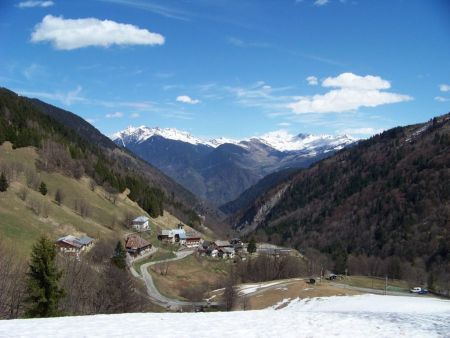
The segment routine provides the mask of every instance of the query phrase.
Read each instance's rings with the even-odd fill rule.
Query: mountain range
[[[0,88],[0,145],[5,141],[11,142],[14,148],[31,147],[37,148],[41,158],[46,159],[39,161],[42,171],[59,172],[79,180],[84,174],[111,193],[121,193],[128,189],[128,197],[155,218],[167,210],[186,223],[199,226],[202,221],[198,214],[205,216],[206,224],[210,224],[219,231],[223,226],[219,220],[216,210],[159,170],[127,150],[118,146],[89,123],[72,113],[36,99],[30,99],[19,95],[5,88]]]
[[[198,196],[205,199],[214,205],[219,206],[235,199],[243,192],[267,175],[288,168],[304,168],[319,160],[327,157],[339,150],[354,144],[356,140],[346,135],[339,136],[302,134],[292,135],[283,130],[268,133],[259,137],[253,137],[242,140],[235,140],[224,138],[205,140],[195,137],[186,132],[171,128],[164,129],[141,126],[139,127],[130,127],[113,135],[112,139],[116,144],[126,148],[162,171]]]
[[[386,263],[384,273],[399,277],[427,269],[430,285],[448,289],[450,272],[450,113],[421,124],[393,128],[371,138],[360,142],[353,147],[339,151],[333,156],[323,160],[307,169],[297,171],[253,194],[256,198],[245,200],[245,206],[230,218],[231,222],[239,232],[256,236],[261,240],[305,250],[312,248],[328,254],[335,262],[334,271],[344,273],[349,264],[363,273],[373,274],[377,265]]]

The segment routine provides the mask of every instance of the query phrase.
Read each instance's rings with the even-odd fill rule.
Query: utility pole
[[[385,279],[385,295],[387,295],[387,286],[388,278],[386,274]]]

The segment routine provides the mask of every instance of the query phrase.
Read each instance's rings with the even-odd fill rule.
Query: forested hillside
[[[55,171],[79,179],[85,174],[94,179],[96,183],[113,193],[122,192],[126,189],[130,189],[129,198],[137,203],[153,217],[161,215],[166,208],[185,221],[193,225],[201,223],[197,213],[208,214],[207,220],[215,224],[213,212],[192,194],[153,167],[116,146],[104,136],[86,122],[75,115],[42,102],[21,97],[6,89],[0,89],[0,144],[6,141],[10,141],[14,148],[32,146],[39,149],[38,167],[42,170],[51,172]]]
[[[277,243],[287,244],[302,250],[313,248],[319,249],[333,261],[332,268],[339,273],[344,273],[347,268],[353,273],[376,274],[382,275],[386,273],[393,277],[398,278],[414,273],[428,279],[428,285],[450,290],[450,113],[433,119],[425,124],[394,128],[360,143],[351,149],[344,150],[285,181],[257,199],[249,208],[242,210],[235,215],[235,226],[242,230],[258,228],[258,235]]]

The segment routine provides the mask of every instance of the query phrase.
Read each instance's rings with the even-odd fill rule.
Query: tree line
[[[137,286],[126,271],[125,252],[120,242],[114,247],[113,242],[103,241],[98,242],[93,248],[80,259],[73,256],[59,255],[52,241],[45,237],[41,237],[33,247],[30,259],[28,264],[18,260],[12,252],[11,247],[0,242],[0,308],[0,319],[52,317],[66,315],[89,315],[101,313],[114,313],[137,312],[148,309],[148,303],[136,293]]]

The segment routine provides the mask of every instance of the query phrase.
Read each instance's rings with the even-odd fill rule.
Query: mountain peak
[[[141,143],[154,136],[159,136],[167,139],[179,141],[196,145],[202,145],[216,148],[224,144],[234,144],[246,148],[250,142],[259,142],[280,152],[307,151],[313,154],[319,148],[327,148],[327,151],[339,150],[356,141],[355,139],[347,135],[334,136],[330,135],[315,135],[303,133],[294,135],[283,129],[278,130],[266,133],[261,136],[257,136],[241,140],[235,140],[223,137],[209,140],[201,139],[191,135],[189,132],[179,130],[175,128],[166,128],[141,126],[137,127],[129,126],[124,130],[114,134],[112,138],[115,142],[125,146],[131,143]]]
[[[318,148],[328,147],[331,150],[339,150],[348,145],[356,141],[354,138],[346,135],[335,136],[329,135],[314,135],[301,133],[297,135],[293,135],[285,130],[278,130],[276,131],[267,133],[259,137],[255,137],[251,139],[257,140],[281,152],[298,151],[309,150],[313,152]]]

